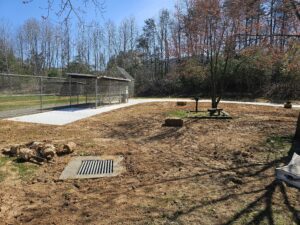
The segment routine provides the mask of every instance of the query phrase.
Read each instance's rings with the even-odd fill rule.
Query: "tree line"
[[[96,73],[117,65],[125,69],[135,77],[137,95],[150,96],[180,95],[185,96],[198,95],[211,96],[215,108],[222,97],[251,97],[264,96],[280,99],[293,99],[300,97],[300,7],[297,1],[289,0],[177,0],[173,10],[162,9],[159,13],[158,17],[145,20],[143,27],[139,28],[134,17],[127,18],[117,25],[111,21],[73,24],[71,19],[66,19],[60,24],[54,25],[48,20],[39,21],[35,19],[29,19],[15,31],[9,31],[9,26],[2,22],[0,26],[0,71],[12,73],[41,74],[52,76],[61,76],[65,71],[88,73]]]
[[[134,49],[135,43],[138,33],[136,22],[133,17],[124,19],[120,25],[116,26],[112,21],[108,21],[104,24],[94,21],[88,24],[82,23],[72,24],[70,17],[60,23],[55,25],[47,20],[27,19],[17,30],[11,31],[9,23],[2,22],[0,25],[0,72],[13,72],[38,75],[45,75],[49,73],[53,75],[58,75],[65,71],[80,72],[95,72],[105,70],[108,59],[122,51],[126,52]]]

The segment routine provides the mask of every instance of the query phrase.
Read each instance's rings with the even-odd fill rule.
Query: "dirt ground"
[[[163,127],[162,124],[168,112],[179,109],[175,103],[151,103],[126,108],[93,117],[65,126],[50,126],[4,121],[0,121],[0,148],[17,143],[25,143],[33,140],[37,141],[50,140],[59,143],[73,141],[78,144],[77,154],[56,158],[54,163],[35,167],[24,175],[21,169],[16,170],[16,163],[3,157],[0,169],[5,176],[0,183],[0,224],[153,224],[300,224],[300,191],[285,184],[275,181],[274,170],[277,166],[282,165],[289,160],[292,137],[295,131],[296,122],[299,111],[268,107],[230,104],[220,105],[234,118],[230,120],[216,120],[186,119],[184,127],[180,128]],[[124,155],[123,165],[127,169],[123,174],[117,177],[86,180],[59,181],[58,178],[66,165],[75,155]],[[185,109],[194,107],[191,102]],[[200,104],[203,109],[209,104]],[[23,167],[32,166],[25,163]]]

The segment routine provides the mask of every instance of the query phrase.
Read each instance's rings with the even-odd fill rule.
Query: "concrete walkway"
[[[118,104],[114,105],[110,105],[97,108],[80,109],[78,108],[68,108],[35,114],[11,118],[6,120],[14,121],[32,123],[42,124],[49,125],[60,125],[58,126],[66,125],[73,122],[103,113],[122,108],[144,103],[159,102],[173,102],[182,101],[195,102],[191,99],[169,98],[142,98],[138,99],[130,99],[128,103]],[[279,107],[283,107],[283,104],[262,103],[254,102],[225,101],[221,101],[221,103],[229,103],[238,104],[255,105],[264,106]],[[293,105],[293,108],[300,109],[300,105]],[[211,100],[201,100],[200,103],[209,102]]]

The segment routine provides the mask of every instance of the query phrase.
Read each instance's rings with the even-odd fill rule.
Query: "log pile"
[[[73,142],[69,142],[66,144],[61,145],[53,144],[52,143],[48,141],[38,142],[33,141],[25,144],[21,144],[13,145],[7,148],[2,149],[2,153],[11,157],[17,157],[17,159],[24,161],[44,162],[48,162],[52,160],[57,156],[60,156],[68,154],[73,153],[76,148],[76,144]]]

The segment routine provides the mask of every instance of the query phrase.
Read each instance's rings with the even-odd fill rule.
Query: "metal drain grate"
[[[114,164],[113,160],[83,160],[79,169],[77,175],[90,175],[109,174],[113,174]]]
[[[64,169],[60,176],[59,180],[74,179],[89,179],[109,177],[114,177],[119,175],[126,170],[125,169],[121,162],[125,159],[121,156],[108,156],[105,155],[101,156],[80,156],[72,159]]]

